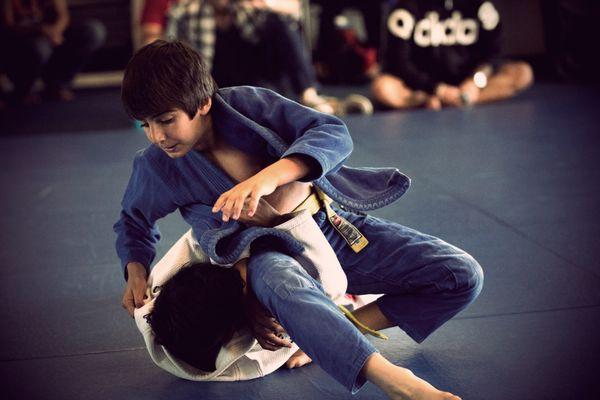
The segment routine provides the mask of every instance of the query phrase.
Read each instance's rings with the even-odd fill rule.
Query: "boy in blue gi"
[[[247,317],[258,341],[267,350],[290,344],[276,335],[284,330],[321,367],[354,394],[368,379],[394,399],[459,399],[452,394],[439,391],[404,368],[390,364],[342,313],[292,256],[302,248],[293,238],[276,229],[239,223],[240,215],[252,218],[261,197],[282,214],[302,207],[308,208],[336,254],[347,276],[349,294],[384,293],[378,300],[357,310],[353,316],[375,330],[398,326],[419,343],[475,299],[482,289],[483,273],[477,262],[463,251],[438,239],[392,222],[358,213],[386,206],[399,198],[409,186],[408,178],[395,169],[348,168],[342,164],[352,151],[352,142],[346,127],[340,119],[311,110],[265,89],[246,87],[217,89],[197,52],[180,42],[156,41],[137,52],[127,67],[123,83],[122,98],[128,114],[140,121],[152,145],[136,154],[132,175],[124,196],[121,217],[114,227],[118,235],[116,246],[127,282],[122,304],[132,314],[134,308],[142,306],[148,268],[155,255],[154,245],[160,238],[155,221],[178,209],[185,221],[189,223],[204,252],[217,264],[247,263],[248,283],[258,302]],[[267,236],[274,245],[246,258],[244,251],[254,239]],[[331,205],[330,198],[341,206]]]

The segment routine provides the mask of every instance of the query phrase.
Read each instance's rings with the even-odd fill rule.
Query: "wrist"
[[[144,265],[138,262],[129,262],[126,267],[126,268],[128,279],[133,277],[136,278],[146,278],[146,269]]]

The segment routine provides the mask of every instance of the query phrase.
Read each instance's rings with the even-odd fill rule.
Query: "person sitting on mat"
[[[490,102],[511,97],[531,85],[533,81],[532,68],[524,61],[503,61],[499,60],[500,16],[492,2],[488,0],[396,0],[391,2],[385,25],[387,44],[382,56],[383,73],[372,82],[371,88],[374,99],[384,107],[398,109],[421,106],[437,110],[444,106],[462,106]]]
[[[106,29],[100,21],[93,19],[77,21],[70,18],[67,2],[63,0],[4,0],[0,12],[0,72],[4,71],[14,87],[9,97],[9,101],[17,105],[28,105],[40,103],[41,99],[33,90],[36,80],[41,77],[45,84],[44,97],[68,102],[75,97],[71,89],[73,79],[82,69],[92,54],[104,44],[106,36]]]
[[[318,84],[309,54],[293,19],[288,16],[290,6],[272,2],[229,0],[145,0],[141,20],[141,27],[144,45],[161,38],[176,38],[191,44],[200,52],[205,62],[211,69],[214,78],[220,86],[252,85],[267,86],[280,92],[284,91],[297,97],[298,101],[319,111],[337,115],[352,113],[371,114],[373,108],[369,99],[355,93],[342,99],[318,94]]]
[[[419,343],[475,300],[483,286],[483,271],[477,262],[464,251],[439,239],[387,220],[366,215],[362,212],[379,208],[396,201],[409,187],[409,179],[395,168],[353,168],[342,165],[352,151],[352,140],[344,123],[336,117],[302,106],[267,89],[245,86],[217,89],[198,52],[182,42],[156,41],[137,51],[126,68],[122,89],[123,105],[130,116],[141,121],[151,145],[136,155],[131,176],[123,198],[121,216],[114,227],[117,234],[116,247],[127,283],[122,304],[133,316],[134,308],[143,304],[148,268],[155,255],[155,246],[160,237],[155,221],[177,210],[191,226],[201,248],[217,264],[237,263],[244,249],[259,237],[267,237],[277,245],[248,259],[248,282],[257,300],[276,319],[265,328],[250,311],[247,317],[257,341],[267,350],[290,344],[273,334],[281,327],[316,364],[354,394],[369,380],[378,386],[391,398],[430,399],[458,399],[453,395],[438,390],[406,369],[388,362],[326,295],[290,254],[302,250],[299,241],[277,229],[243,224],[238,221],[243,210],[251,219],[261,198],[267,200],[279,213],[286,214],[314,196],[322,198],[322,206],[309,210],[334,251],[346,275],[349,294],[384,294],[379,299],[353,312],[358,321],[376,330],[397,326]]]

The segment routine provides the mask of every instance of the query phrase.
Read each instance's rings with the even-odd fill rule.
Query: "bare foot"
[[[461,400],[459,397],[447,392],[440,391],[424,380],[416,376],[409,370],[395,365],[391,363],[378,353],[374,353],[367,361],[362,371],[366,378],[384,391],[390,399],[397,400]]]
[[[441,110],[442,106],[441,100],[437,97],[435,96],[431,96],[427,101],[425,104],[425,108],[437,111]]]
[[[288,360],[285,364],[286,368],[290,369],[297,368],[301,367],[312,362],[312,359],[305,353],[300,349],[298,349]]]
[[[384,390],[391,399],[406,400],[461,400],[460,397],[453,395],[452,393],[441,391],[437,389],[429,383],[413,374],[410,370],[400,367],[396,367],[403,371],[399,371],[399,377],[402,376],[402,381],[396,381],[397,384],[389,391]]]

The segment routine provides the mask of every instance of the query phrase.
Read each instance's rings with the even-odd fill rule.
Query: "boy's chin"
[[[173,159],[180,158],[186,155],[189,151],[189,149],[185,148],[187,149],[182,149],[175,152],[165,152],[169,157]]]

